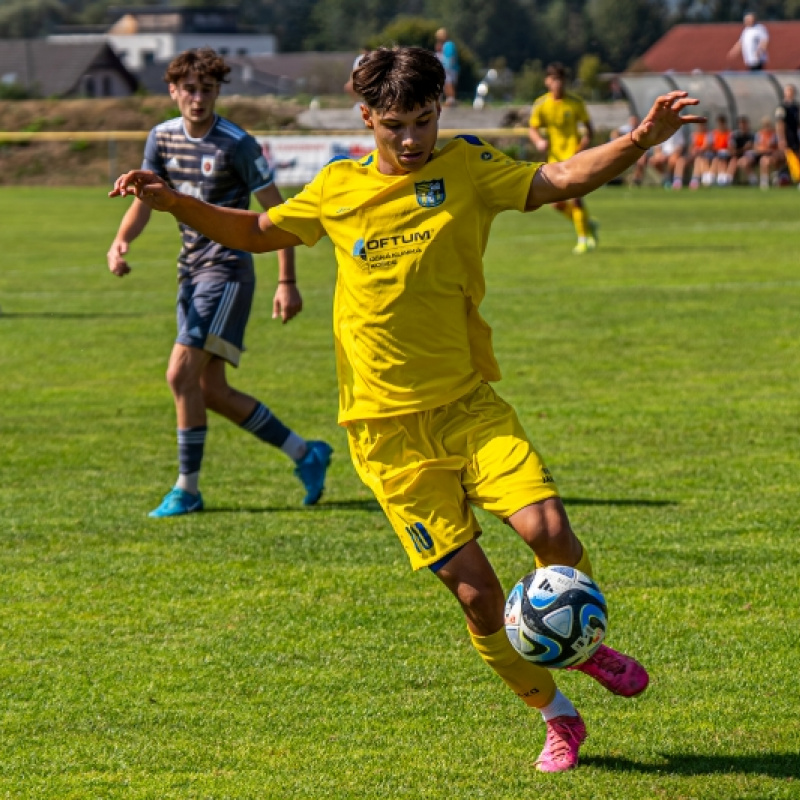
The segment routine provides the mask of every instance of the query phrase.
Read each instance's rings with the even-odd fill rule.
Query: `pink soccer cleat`
[[[567,771],[577,766],[580,746],[587,736],[586,727],[579,714],[575,716],[562,715],[554,718],[547,722],[547,735],[544,747],[535,763],[535,767],[537,771],[550,773]]]
[[[610,692],[623,697],[633,697],[643,692],[649,684],[649,676],[646,670],[641,664],[631,657],[618,652],[602,643],[593,656],[583,663],[567,669],[581,671],[593,678]]]

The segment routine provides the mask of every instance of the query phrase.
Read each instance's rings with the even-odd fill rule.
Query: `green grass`
[[[2,189],[0,193],[0,375],[0,629],[0,798],[465,798],[752,799],[800,797],[798,650],[800,415],[800,287],[796,242],[800,240],[797,191],[710,190],[690,193],[604,188],[587,201],[602,225],[601,249],[586,258],[573,258],[570,226],[551,211],[498,217],[487,256],[488,296],[484,306],[505,376],[498,389],[514,404],[557,478],[575,528],[587,544],[610,605],[610,642],[641,656],[651,671],[653,685],[641,699],[615,699],[580,674],[559,675],[559,684],[579,706],[590,729],[579,771],[543,777],[530,770],[545,733],[541,721],[508,692],[470,648],[458,607],[428,572],[412,574],[394,534],[350,466],[344,433],[335,425],[336,393],[330,315],[335,274],[329,243],[298,253],[305,312],[285,328],[270,319],[276,261],[259,256],[260,287],[236,386],[261,398],[304,436],[329,439],[337,450],[325,500],[307,511],[287,460],[221,420],[212,419],[202,486],[209,513],[164,522],[145,517],[175,477],[174,415],[163,373],[174,333],[175,224],[158,215],[130,253],[135,272],[121,281],[107,273],[104,256],[126,204],[97,190]],[[482,514],[485,546],[507,587],[532,566],[525,548],[507,528]]]

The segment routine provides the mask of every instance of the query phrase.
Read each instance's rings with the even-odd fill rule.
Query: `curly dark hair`
[[[210,47],[204,47],[184,51],[173,59],[169,64],[164,75],[164,79],[166,83],[176,84],[191,72],[195,72],[200,77],[210,77],[222,84],[228,81],[227,77],[231,70],[223,58]]]
[[[353,75],[353,90],[360,95],[369,108],[381,111],[392,109],[406,113],[441,97],[445,81],[445,71],[435,53],[420,47],[397,46],[390,48],[380,47],[365,54]]]

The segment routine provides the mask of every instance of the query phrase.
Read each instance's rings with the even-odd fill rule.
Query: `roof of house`
[[[277,54],[226,55],[225,59],[232,69],[223,93],[230,95],[289,94],[303,93],[312,94],[332,94],[341,92],[344,84],[349,78],[357,52],[302,52]],[[163,80],[166,63],[157,61],[136,72],[140,82],[148,91],[158,94],[167,93],[167,86]]]
[[[727,55],[739,38],[743,27],[741,23],[711,23],[707,24],[680,24],[673,27],[640,57],[637,64],[652,72],[691,72],[695,70],[706,72],[719,72],[731,70],[746,70],[740,55],[732,59]],[[769,35],[767,68],[771,70],[800,70],[800,21],[764,22]]]
[[[60,44],[42,40],[7,39],[0,41],[0,81],[21,86],[43,97],[64,97],[81,92],[83,76],[93,69],[104,67],[119,72],[134,91],[138,82],[107,43],[67,44]]]

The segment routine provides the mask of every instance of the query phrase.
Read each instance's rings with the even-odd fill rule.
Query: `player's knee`
[[[187,387],[189,382],[187,372],[180,363],[173,363],[171,362],[168,367],[165,376],[168,384],[175,395],[179,395],[183,393]]]
[[[555,497],[530,505],[513,515],[509,521],[520,536],[536,553],[546,554],[571,550],[573,545],[577,540],[572,530],[565,510],[559,498]]]
[[[502,612],[505,602],[505,597],[498,582],[479,584],[472,582],[468,584],[461,584],[456,593],[465,615],[479,635],[489,635],[499,629],[502,624]]]

